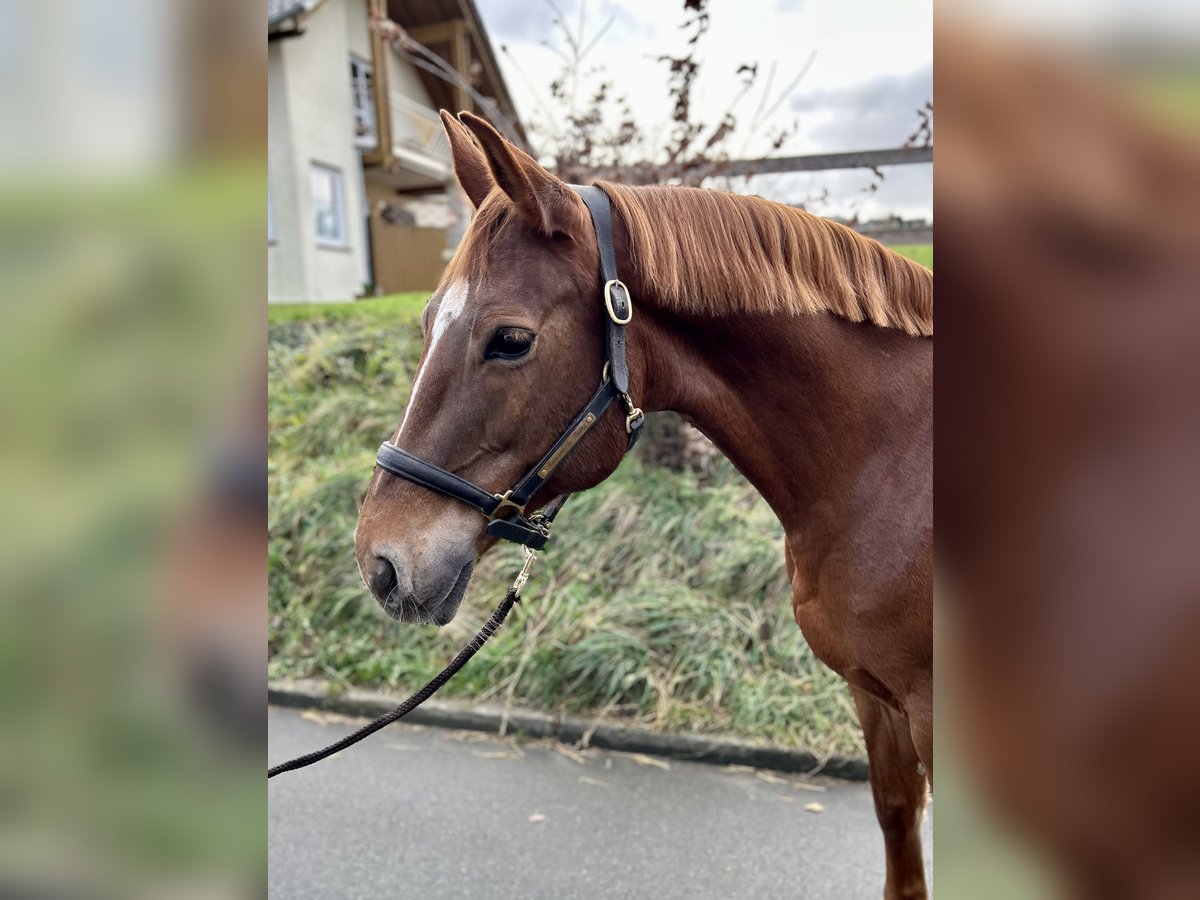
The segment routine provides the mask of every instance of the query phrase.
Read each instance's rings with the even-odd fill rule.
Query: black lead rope
[[[405,716],[432,696],[463,667],[498,629],[520,597],[520,591],[528,577],[534,554],[532,550],[526,550],[526,562],[516,580],[504,598],[472,640],[457,654],[451,662],[428,683],[393,710],[383,715],[349,735],[318,751],[302,755],[268,769],[268,779],[282,773],[310,766],[334,754],[355,744],[381,729]]]

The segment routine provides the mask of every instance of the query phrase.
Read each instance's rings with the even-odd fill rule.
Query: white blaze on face
[[[431,333],[428,351],[417,373],[396,439],[397,443],[415,405],[423,376],[429,365],[440,339],[450,325],[463,311],[467,302],[469,291],[469,281],[454,281],[447,288],[441,300]]]

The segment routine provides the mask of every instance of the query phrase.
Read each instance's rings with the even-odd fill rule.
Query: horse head
[[[604,368],[603,305],[597,301],[599,257],[587,209],[577,193],[479,118],[463,112],[460,122],[442,111],[457,178],[477,213],[423,314],[424,348],[407,403],[391,442],[398,448],[499,495],[541,459],[597,388]],[[485,517],[467,505],[378,468],[369,485],[356,529],[356,558],[364,581],[385,611],[400,621],[445,624],[455,616],[478,558],[496,542]],[[601,417],[528,504],[533,511],[557,494],[583,490],[600,482],[617,467],[626,447],[624,420],[619,409]]]

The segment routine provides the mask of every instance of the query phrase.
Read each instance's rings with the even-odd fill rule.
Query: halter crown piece
[[[606,358],[599,389],[540,460],[512,488],[497,494],[385,441],[379,449],[375,464],[392,474],[470,506],[488,518],[487,532],[495,537],[521,544],[531,550],[541,550],[549,539],[551,524],[568,497],[560,494],[538,512],[526,513],[530,500],[618,398],[626,410],[627,451],[633,447],[644,423],[644,415],[628,395],[629,383],[625,331],[634,313],[628,289],[618,277],[612,235],[610,198],[600,187],[572,185],[589,210],[599,249],[602,293],[606,313],[604,338]]]

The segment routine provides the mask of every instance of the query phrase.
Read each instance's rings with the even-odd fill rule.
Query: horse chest
[[[912,631],[922,617],[912,615],[909,593],[892,579],[884,578],[851,549],[836,548],[790,537],[786,544],[786,560],[793,594],[792,603],[794,617],[816,657],[854,684],[866,676],[870,683],[870,693],[880,695],[879,685],[887,685],[889,695],[904,696],[912,648],[924,639]]]
[[[792,590],[792,606],[795,619],[815,655],[838,673],[855,663],[855,655],[841,611],[845,605],[841,600],[844,587],[836,573],[831,570],[828,554],[824,554],[789,539],[786,545],[786,559]]]

